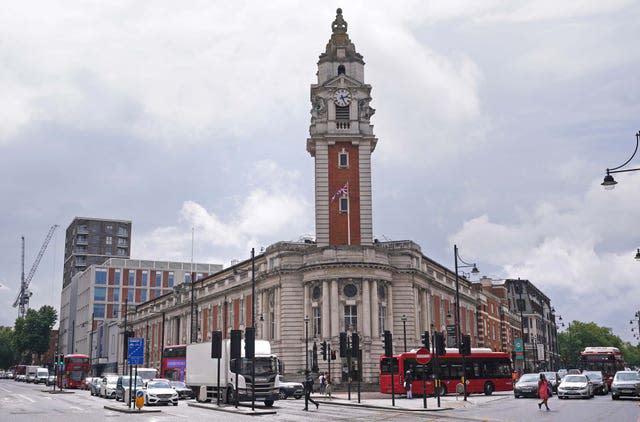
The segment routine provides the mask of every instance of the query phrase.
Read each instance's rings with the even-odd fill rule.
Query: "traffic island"
[[[161,413],[161,409],[149,409],[144,407],[139,410],[135,407],[131,408],[123,405],[118,406],[112,405],[104,405],[104,409],[115,411],[123,413],[137,413],[141,414],[152,413]]]
[[[55,394],[75,394],[75,391],[57,390],[52,390],[46,389],[48,390],[42,390],[40,391],[44,393]]]
[[[249,416],[253,416],[274,415],[278,413],[274,410],[265,410],[261,409],[251,410],[251,409],[241,405],[237,408],[234,406],[228,405],[224,405],[218,406],[217,404],[199,403],[188,403],[188,406],[217,411],[237,414]]]

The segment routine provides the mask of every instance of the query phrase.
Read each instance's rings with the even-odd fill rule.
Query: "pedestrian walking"
[[[539,410],[544,403],[547,411],[550,410],[547,403],[550,395],[550,385],[543,373],[541,373],[540,378],[538,382],[538,395],[541,400],[538,404]]]
[[[411,389],[413,381],[413,375],[411,371],[412,370],[407,370],[405,374],[405,378],[404,382],[406,391],[406,398],[408,399],[412,399],[412,391]]]
[[[318,379],[319,383],[319,393],[324,396],[325,392],[326,385],[325,380],[325,374],[323,373],[321,373]]]
[[[327,373],[325,377],[326,382],[326,386],[325,391],[329,398],[332,394],[332,384],[330,376],[331,375]]]
[[[310,402],[314,404],[315,404],[317,409],[319,408],[319,403],[314,400],[310,397],[311,393],[313,390],[313,382],[314,384],[313,378],[308,370],[307,372],[306,370],[306,376],[304,385],[305,391],[305,406],[304,410],[308,412],[308,403]]]

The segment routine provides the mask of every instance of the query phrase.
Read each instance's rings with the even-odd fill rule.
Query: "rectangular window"
[[[95,287],[94,290],[94,300],[97,301],[105,301],[106,299],[106,288],[104,287]]]
[[[127,297],[128,302],[134,302],[134,295],[135,289],[131,288],[127,290],[129,291],[128,292]]]
[[[117,255],[120,256],[126,256],[127,254],[127,250],[124,248],[117,248]]]
[[[217,330],[223,330],[222,321],[222,308],[223,307],[219,306],[217,308],[217,320],[216,324]]]
[[[353,330],[357,330],[357,305],[345,305],[344,310],[344,322],[345,330],[348,330],[350,328]]]
[[[162,295],[162,293],[161,289],[156,289],[155,292],[155,296],[158,297]]]
[[[276,337],[276,328],[275,313],[273,309],[271,309],[269,314],[270,322],[270,339],[275,339]]]
[[[141,290],[140,303],[143,303],[147,301],[147,290],[145,289],[143,289]]]
[[[133,270],[129,270],[128,281],[128,285],[130,286],[134,286],[135,284],[135,271]]]
[[[124,237],[128,236],[128,229],[125,227],[119,227],[118,230],[118,236],[124,236]]]
[[[155,287],[162,287],[162,272],[156,272],[155,277]]]
[[[148,271],[144,270],[146,271],[142,271],[141,287],[142,286],[147,286],[147,282],[148,282],[149,275]]]
[[[381,304],[379,306],[378,319],[379,317],[379,326],[380,334],[381,334],[385,331],[386,313],[386,306],[385,306]]]
[[[349,210],[348,209],[349,204],[348,203],[348,197],[345,196],[340,198],[339,207],[339,212],[342,213],[348,213]]]
[[[229,303],[228,305],[229,313],[229,318],[228,320],[229,326],[233,329],[237,328],[234,325],[234,316],[233,307],[234,309],[233,303]]]
[[[107,270],[105,269],[96,269],[95,276],[95,284],[100,285],[106,285],[107,283]]]
[[[113,225],[106,225],[105,228],[105,232],[108,233],[112,233],[113,231]]]
[[[94,308],[93,310],[94,314],[94,318],[104,318],[105,316],[105,304],[94,304]]]
[[[339,155],[339,167],[342,168],[347,168],[349,164],[348,163],[348,155],[345,151],[341,151]]]
[[[321,337],[321,325],[322,327],[321,311],[320,307],[313,307],[312,333],[313,338],[314,337]]]
[[[168,275],[168,286],[169,288],[173,288],[174,286],[174,274],[173,272],[169,272]]]
[[[185,273],[184,276],[184,283],[191,283],[191,273]]]
[[[239,311],[240,313],[239,318],[239,322],[240,324],[244,324],[245,322],[245,300],[246,299],[242,298],[240,300],[240,307]]]
[[[108,245],[112,245],[113,241],[112,237],[110,236],[106,236],[105,239],[105,244]]]
[[[121,283],[121,273],[120,269],[116,269],[114,272],[114,285],[118,285],[118,287]]]
[[[120,289],[118,288],[114,288],[113,291],[113,301],[115,302],[119,302],[120,300]]]

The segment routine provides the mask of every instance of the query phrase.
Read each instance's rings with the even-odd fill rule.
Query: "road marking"
[[[0,389],[1,389],[6,392],[11,393],[11,391],[3,387],[0,387]]]
[[[27,400],[32,403],[36,403],[34,402],[36,401],[22,394],[15,394],[20,397],[21,397],[26,400]]]

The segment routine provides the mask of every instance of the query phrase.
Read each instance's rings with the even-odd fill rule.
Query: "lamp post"
[[[635,260],[637,261],[640,261],[640,247],[639,249],[638,247],[637,252],[635,256]]]
[[[518,306],[520,315],[522,343],[523,363],[522,373],[526,373],[526,348],[524,328],[523,309],[525,304],[522,298],[522,292],[524,288],[524,284],[521,282],[519,286],[520,290],[518,294],[519,296],[519,301]],[[561,316],[560,319],[561,321]]]
[[[305,385],[305,389],[308,388],[306,383],[306,379],[309,375],[308,354],[308,325],[309,319],[308,315],[305,315],[304,319],[305,327]],[[309,395],[306,390],[305,393],[305,406],[304,410],[308,412],[308,399]]]
[[[401,318],[401,320],[403,324],[403,332],[404,350],[406,353],[407,349],[406,332],[406,326],[407,318],[405,314],[403,314]]]
[[[471,273],[474,274],[478,274],[479,272],[477,268],[475,263],[469,263],[460,258],[458,251],[457,245],[454,244],[455,277],[456,295],[456,304],[455,308],[456,316],[455,324],[456,334],[456,346],[459,347],[460,345],[460,337],[461,333],[460,324],[460,307],[459,284],[459,277],[458,272],[459,268],[472,268]]]
[[[605,189],[610,190],[614,188],[617,183],[611,175],[612,173],[616,173],[631,172],[640,170],[640,168],[626,169],[621,169],[624,167],[633,159],[637,151],[640,140],[640,130],[636,135],[636,145],[633,153],[629,159],[621,165],[613,168],[606,168],[606,175],[601,185],[605,187]]]

